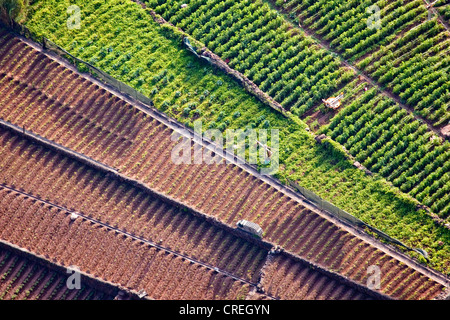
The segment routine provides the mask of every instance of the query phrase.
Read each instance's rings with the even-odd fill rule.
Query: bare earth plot
[[[79,3],[82,7],[84,28],[69,31],[66,27],[66,10],[71,1],[39,0],[32,6],[30,20],[25,23],[34,33],[48,37],[78,57],[86,60],[152,98],[156,107],[187,124],[200,117],[208,126],[215,125],[221,128],[251,125],[264,115],[270,120],[270,124],[286,133],[289,142],[282,159],[284,165],[280,175],[282,180],[287,177],[314,191],[324,198],[413,247],[421,247],[431,253],[428,265],[448,274],[450,257],[450,234],[444,225],[450,217],[449,176],[445,174],[449,167],[449,143],[445,144],[410,113],[371,88],[364,93],[364,83],[356,79],[346,86],[347,93],[354,86],[358,89],[354,99],[352,94],[345,94],[344,108],[333,118],[333,126],[323,127],[327,134],[340,143],[365,166],[389,180],[395,187],[380,179],[369,177],[348,162],[341,161],[315,144],[311,134],[304,131],[304,124],[294,119],[281,119],[281,115],[249,100],[242,88],[234,86],[230,80],[213,72],[212,68],[184,49],[179,32],[169,32],[167,25],[160,27],[142,6],[130,1],[107,1],[85,0]],[[338,83],[333,80],[349,73],[339,69],[339,62],[298,29],[261,1],[160,1],[158,10],[153,1],[146,3],[198,39],[205,37],[205,43],[237,69],[271,92],[298,114],[330,95]],[[421,2],[418,10],[400,6],[391,17],[417,21],[424,18],[425,11]],[[431,28],[430,34],[440,30],[434,18],[400,40],[407,43],[423,30]],[[440,63],[427,42],[420,46],[407,52],[423,51],[435,62]],[[329,5],[348,4],[364,9],[358,1],[308,1]],[[441,219],[438,224],[427,218],[427,209],[435,218],[438,214]],[[442,110],[440,106],[434,116],[441,120]],[[188,7],[181,11],[177,4],[188,3]],[[445,107],[447,96],[441,96],[445,100],[435,103]],[[238,111],[243,115],[235,120],[233,114]],[[357,28],[366,26],[363,18]],[[422,205],[410,198],[407,194],[416,198]],[[437,49],[446,47],[437,42]],[[223,120],[222,111],[229,116]],[[212,94],[206,97],[205,88]],[[434,40],[442,40],[443,33]],[[211,103],[213,94],[218,98]],[[203,10],[211,6],[215,10]],[[413,13],[420,12],[418,19]],[[184,26],[177,23],[180,18]]]

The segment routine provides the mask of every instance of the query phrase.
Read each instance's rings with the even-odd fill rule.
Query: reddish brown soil
[[[110,282],[124,285],[128,288],[138,291],[144,289],[150,297],[158,299],[236,299],[239,293],[247,294],[249,289],[248,285],[194,263],[188,262],[181,257],[150,246],[91,222],[80,218],[72,222],[68,213],[41,203],[19,194],[0,188],[0,197],[2,205],[0,209],[0,227],[2,231],[1,238],[28,248],[33,252],[65,266],[74,265],[90,274]],[[49,298],[52,293],[59,294],[57,287],[50,285],[43,291],[44,295],[35,298]],[[10,279],[15,279],[13,274],[0,283],[0,291],[9,294],[10,290],[5,289]],[[0,271],[11,268],[12,261],[8,262]],[[45,278],[38,283],[45,284],[49,279]],[[39,285],[33,294],[41,291]],[[20,266],[16,266],[14,271],[20,270]],[[57,283],[61,282],[56,279],[51,284]]]
[[[9,300],[13,299],[18,300],[86,300],[113,300],[114,296],[106,294],[88,285],[82,284],[81,290],[71,290],[67,288],[66,283],[68,275],[54,270],[48,266],[46,266],[17,254],[13,248],[9,250],[2,248],[0,250],[0,276],[3,276],[0,280],[0,290],[3,300]]]
[[[356,300],[367,299],[368,297],[351,288],[328,278],[313,270],[299,262],[295,262],[281,255],[276,255],[270,264],[265,270],[265,275],[262,284],[265,290],[271,294],[282,299],[299,300]]]

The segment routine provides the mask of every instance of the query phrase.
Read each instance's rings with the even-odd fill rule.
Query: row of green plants
[[[448,25],[450,22],[450,6],[447,0],[438,0],[434,5],[434,9],[435,7],[441,16],[446,22]]]
[[[295,29],[280,15],[267,4],[260,1],[247,0],[243,1],[232,0],[222,1],[172,1],[152,0],[147,2],[149,6],[169,21],[184,30],[224,59],[232,67],[245,75],[271,96],[285,108],[300,116],[313,107],[321,103],[321,99],[327,98],[340,87],[346,84],[354,77],[354,73],[344,67],[338,59],[325,50],[318,47],[311,38],[299,33],[299,30]],[[183,3],[188,4],[187,8],[182,8]]]
[[[361,1],[354,0],[348,1],[329,1],[293,0],[291,1],[277,1],[277,4],[290,12],[291,16],[296,18],[301,24],[314,30],[318,35],[323,36],[325,40],[329,41],[332,48],[342,52],[345,58],[356,59],[380,45],[388,43],[402,30],[424,18],[427,10],[421,6],[422,2],[418,0],[410,1],[406,0],[376,1],[369,0]],[[375,19],[369,20],[376,11],[369,12],[365,10],[375,4],[380,10],[381,28],[368,28],[367,24],[371,22],[375,23]]]
[[[355,63],[357,67],[366,72],[382,86],[388,88],[400,98],[402,102],[413,107],[417,113],[437,127],[448,124],[450,119],[448,104],[450,99],[448,69],[449,64],[448,45],[449,33],[436,17],[430,16],[423,1],[417,0],[344,1],[306,0],[278,0],[276,5],[290,13],[291,17],[314,32],[329,43],[331,48],[342,54],[343,57]],[[376,18],[375,11],[365,11],[375,4],[380,10],[380,28],[368,28],[367,25]]]
[[[192,55],[182,46],[182,40],[173,29],[157,25],[143,8],[130,1],[111,0],[106,3],[98,0],[75,1],[80,6],[82,15],[82,28],[70,30],[66,28],[67,8],[71,1],[39,0],[32,6],[27,26],[39,36],[45,36],[81,59],[88,61],[152,98],[156,107],[189,126],[193,127],[193,120],[201,119],[205,128],[216,127],[223,129],[244,128],[271,128],[280,130],[280,172],[275,176],[285,183],[288,177],[333,203],[412,247],[422,247],[430,253],[432,267],[444,272],[450,271],[448,263],[450,255],[450,231],[435,224],[425,211],[416,209],[416,202],[388,184],[384,179],[369,176],[357,169],[339,152],[334,152],[316,143],[312,134],[304,130],[305,124],[294,116],[289,119],[260,103],[229,78]]]
[[[450,99],[450,79],[448,75],[448,70],[450,65],[449,44],[449,35],[444,26],[435,19],[425,22],[408,32],[401,38],[394,41],[386,47],[382,47],[379,51],[360,62],[360,66],[364,66],[365,70],[382,85],[389,88],[400,97],[403,103],[413,106],[417,114],[428,120],[436,127],[448,124],[450,117],[448,106]]]

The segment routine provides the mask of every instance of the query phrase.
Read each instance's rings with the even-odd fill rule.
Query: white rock
[[[72,213],[70,217],[71,220],[73,221],[77,219],[79,217],[76,213]]]

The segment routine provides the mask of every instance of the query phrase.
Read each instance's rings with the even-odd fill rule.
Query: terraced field
[[[406,103],[414,107],[417,112],[437,126],[445,125],[450,119],[447,105],[450,98],[448,91],[448,48],[449,32],[435,19],[428,21],[428,12],[422,0],[360,1],[341,1],[281,0],[275,2],[298,23],[311,29],[329,43],[330,47],[352,61],[381,84],[388,87]],[[311,95],[326,99],[339,85],[347,82],[339,80],[346,71],[337,68],[341,63],[325,50],[315,48],[313,39],[297,32],[280,16],[262,1],[171,1],[151,0],[146,1],[150,7],[169,21],[187,32],[225,59],[229,60],[229,65],[245,74],[286,108],[292,108],[301,114],[321,101],[316,99],[308,100]],[[367,21],[375,18],[365,11],[375,4],[380,10],[381,25],[380,29],[367,27]],[[186,8],[181,7],[182,2],[188,4]]]
[[[69,290],[66,285],[68,274],[48,267],[48,263],[40,263],[34,259],[24,257],[23,254],[18,254],[16,249],[2,245],[0,248],[0,273],[1,277],[0,282],[0,299],[3,300],[113,300],[115,296],[103,292],[85,283],[81,283],[81,289]]]
[[[181,28],[226,60],[230,66],[246,75],[264,91],[270,95],[285,108],[296,114],[301,115],[314,106],[320,103],[321,99],[327,98],[354,76],[353,72],[345,67],[340,61],[315,45],[313,40],[298,32],[290,26],[274,11],[260,1],[186,1],[187,7],[181,8],[182,1],[155,1],[147,1],[149,7],[175,25]]]
[[[342,230],[235,166],[220,164],[214,166],[200,165],[175,166],[170,160],[170,151],[175,143],[170,140],[171,130],[154,120],[148,119],[143,123],[144,114],[116,99],[116,123],[101,123],[107,118],[89,114],[88,119],[100,119],[93,125],[87,120],[84,128],[64,130],[59,128],[70,128],[66,124],[41,117],[36,120],[22,109],[24,104],[6,96],[3,117],[60,143],[108,164],[120,168],[121,173],[140,179],[150,186],[192,206],[225,222],[232,224],[241,218],[256,221],[266,230],[266,237],[292,251],[361,282],[366,278],[362,261],[376,261],[386,255]],[[135,223],[133,218],[139,216],[138,209],[141,198],[136,190],[121,188],[111,180],[53,154],[26,143],[4,131],[2,135],[3,144],[2,182],[10,186],[23,188],[28,192],[71,208],[81,205],[80,209],[94,216],[101,207],[102,213],[95,216],[107,222],[136,233],[145,228],[145,224]],[[40,110],[40,115],[56,115],[64,121],[80,121],[80,108],[95,104],[95,100],[84,95],[78,103],[65,104],[60,100],[51,100],[52,83],[39,88],[25,88],[33,92],[35,97],[41,95],[43,100],[49,100],[48,104],[38,103],[47,108],[60,107],[52,112]],[[125,140],[121,140],[124,131],[128,133],[127,153],[116,159],[101,149],[105,130],[120,142],[115,148],[121,148]],[[91,85],[85,92],[97,93],[96,97],[102,101],[110,101],[114,97],[105,91],[101,96],[97,92],[103,90]],[[405,280],[401,285],[405,285],[411,270],[399,264],[400,278]],[[16,77],[8,79],[14,86],[5,86],[7,90],[20,89],[21,82]],[[98,109],[83,110],[105,114],[108,104],[99,102]],[[134,124],[134,133],[125,126],[117,126],[118,119],[127,119],[126,124]],[[392,258],[388,258],[384,266],[392,271],[397,262]],[[51,74],[41,80],[53,79],[54,83],[61,83],[63,79]],[[250,258],[243,266],[235,269],[244,277]],[[130,207],[137,211],[126,215],[120,211]],[[17,96],[21,99],[28,99],[31,94],[24,92]],[[154,237],[171,234],[166,225],[166,229]],[[80,143],[84,137],[89,137],[90,145]],[[100,194],[108,195],[109,204]],[[158,201],[148,204],[158,208]],[[259,267],[257,260],[253,262],[253,267]],[[70,78],[70,72],[61,72]],[[170,213],[164,220],[174,217]],[[199,224],[192,223],[190,230]],[[4,75],[16,74],[9,71]],[[90,83],[84,79],[84,86]],[[158,231],[164,228],[155,226]],[[78,92],[74,87],[71,92]],[[61,113],[61,108],[68,114]],[[81,131],[83,135],[74,134]],[[241,248],[241,253],[247,252]]]
[[[439,0],[434,4],[434,8],[436,8],[442,19],[442,20],[448,24],[449,24],[450,20],[450,7],[447,1],[445,0]]]
[[[360,100],[352,103],[340,112],[322,132],[326,134],[347,148],[352,155],[367,168],[384,176],[402,191],[411,195],[442,217],[447,218],[450,214],[450,182],[449,178],[450,158],[450,143],[446,142],[427,129],[426,125],[417,120],[406,111],[395,106],[391,101],[374,96],[373,92],[366,92]]]
[[[329,42],[331,47],[352,60],[364,59],[356,64],[382,85],[388,87],[433,126],[442,127],[450,120],[448,105],[450,99],[449,80],[447,72],[449,59],[448,50],[449,32],[436,19],[426,21],[428,15],[422,0],[408,1],[380,1],[375,4],[381,7],[382,25],[389,26],[378,30],[367,28],[365,11],[371,1],[333,1],[277,1],[302,23],[311,28]],[[338,131],[340,135],[323,128],[324,132],[349,149],[351,154],[372,171],[380,173],[403,191],[408,193],[445,218],[450,215],[449,180],[444,174],[450,164],[448,154],[449,144],[445,143],[423,124],[399,106],[391,99],[377,93],[374,89],[365,94],[362,88],[371,86],[356,79],[343,88],[348,106],[333,119],[330,128]],[[308,73],[294,82],[290,80],[291,74],[296,74],[296,68],[301,67],[296,56],[284,64],[284,54],[289,55],[302,47],[300,36],[309,41],[308,50],[314,47],[313,40],[303,35],[283,36],[283,29],[293,31],[281,17],[277,17],[278,24],[265,24],[268,18],[277,14],[261,1],[154,1],[148,1],[149,6],[168,20],[192,35],[225,59],[231,57],[230,65],[248,76],[265,91],[287,109],[288,105],[278,97],[289,92],[293,94],[285,99],[299,103],[307,96],[300,89],[303,83],[313,82],[314,76]],[[253,47],[262,49],[267,45],[273,53],[262,55],[258,61],[257,50],[244,49],[246,41]],[[406,159],[410,159],[404,168],[414,167],[413,172],[398,171],[393,176],[391,171]],[[333,64],[329,55],[318,60],[329,69]],[[280,66],[281,71],[273,71],[266,78],[263,73],[273,65]],[[378,114],[383,114],[375,123],[382,123],[382,128],[374,125],[373,117]],[[304,112],[317,105],[317,101],[304,108]],[[329,85],[318,91],[331,93]],[[179,6],[185,2],[189,5],[186,9]],[[230,27],[234,18],[240,22]],[[314,93],[314,88],[308,88],[308,94]],[[427,161],[417,161],[426,155]],[[252,38],[263,39],[260,44]],[[390,152],[386,152],[393,146],[397,147]],[[420,142],[421,152],[416,152]],[[424,190],[425,186],[431,184],[431,188]],[[259,81],[257,77],[264,77],[264,81]],[[391,116],[390,122],[384,121]]]
[[[162,245],[182,254],[187,254],[193,258],[220,268],[246,280],[256,282],[267,252],[205,221],[183,212],[157,198],[153,197],[138,189],[114,179],[105,177],[103,173],[94,170],[56,154],[43,149],[21,143],[17,145],[17,137],[2,134],[2,171],[0,180],[9,186],[17,186],[29,193],[40,196],[44,199],[50,199],[52,203],[58,204],[68,208],[74,208],[90,217],[135,235]],[[15,161],[16,156],[24,161]]]
[[[272,295],[283,299],[306,300],[334,300],[338,299],[347,300],[357,300],[368,299],[365,295],[360,292],[352,290],[346,290],[336,282],[327,280],[307,266],[299,262],[289,259],[282,255],[273,255],[271,261],[271,263],[266,267],[262,285],[266,292]],[[433,287],[433,283],[428,283],[422,286],[414,280],[419,278],[415,275],[410,277],[410,287],[401,287],[401,281],[393,281],[385,292],[389,295],[393,295],[401,299],[408,297],[410,299],[427,299],[431,297],[440,290],[439,286]],[[394,278],[396,273],[392,272],[382,281],[381,286],[385,288],[385,284]],[[303,289],[298,290],[299,287]]]
[[[443,141],[441,129],[449,122],[448,31],[444,11],[425,8],[426,3],[418,0],[354,1],[293,0],[265,2],[261,0],[191,1],[147,1],[148,10],[142,2],[85,0],[78,3],[82,8],[82,29],[66,29],[68,1],[40,0],[33,3],[24,17],[35,37],[47,36],[73,53],[152,98],[156,107],[191,127],[194,120],[202,120],[205,129],[264,128],[281,129],[280,170],[275,177],[294,180],[412,247],[422,247],[432,255],[428,265],[450,275],[450,231],[442,225],[450,220],[450,143]],[[0,126],[0,239],[27,249],[38,255],[61,266],[76,264],[89,274],[131,290],[145,290],[152,299],[367,299],[378,295],[365,288],[370,264],[380,267],[382,278],[380,292],[397,299],[432,299],[444,296],[443,278],[365,236],[356,236],[353,229],[334,224],[314,207],[295,200],[242,168],[218,158],[217,164],[175,164],[170,157],[177,142],[171,140],[175,126],[144,107],[133,106],[110,92],[93,79],[81,77],[74,67],[67,67],[34,49],[35,43],[21,40],[0,27],[0,117],[18,126],[11,130],[3,121]],[[78,296],[62,288],[64,280],[57,271],[42,272],[25,258],[10,257],[0,249],[0,298],[12,299],[28,297],[34,299],[101,298],[103,293],[87,286]],[[189,34],[195,46],[205,45],[291,112],[282,115],[255,99],[229,77],[186,51],[184,33],[155,16],[154,10]],[[240,219],[254,221],[263,228],[266,242],[258,243],[230,228]],[[382,28],[368,28],[366,6],[375,3],[381,7]],[[344,91],[343,107],[332,113],[321,105],[321,99]],[[300,116],[318,133],[325,133],[340,144],[317,143]],[[355,168],[346,151],[377,175],[373,176]],[[288,253],[274,254],[270,246],[281,246]],[[25,128],[44,138],[39,141],[25,134]],[[200,144],[192,143],[192,151],[204,148]],[[287,15],[279,15],[274,6]]]
[[[180,44],[176,40],[169,44],[167,38],[180,39],[178,35],[154,24],[149,15],[137,5],[130,3],[116,3],[106,4],[89,1],[83,2],[83,20],[87,27],[77,31],[58,26],[65,22],[65,3],[49,1],[41,1],[28,25],[39,35],[44,34],[83,59],[87,60],[152,97],[157,107],[189,125],[196,119],[202,119],[206,128],[229,128],[266,125],[283,130],[282,137],[290,143],[281,147],[281,161],[287,170],[278,175],[301,181],[302,185],[311,189],[332,202],[382,229],[388,229],[383,219],[372,218],[378,215],[369,213],[380,201],[370,191],[363,201],[360,192],[354,192],[362,186],[344,187],[342,183],[347,177],[338,176],[328,168],[338,159],[331,160],[319,170],[313,164],[307,168],[303,164],[311,162],[310,156],[302,154],[304,145],[310,143],[296,124],[274,116],[274,112],[266,112],[264,106],[236,96],[239,90],[229,85],[230,92],[224,93],[222,84],[230,81],[212,75],[213,71],[186,56],[186,51],[174,50]],[[415,119],[392,100],[372,90],[364,92],[363,88],[371,85],[353,76],[342,82],[345,94],[344,107],[330,125],[320,129],[350,149],[350,153],[371,170],[380,174],[406,193],[416,198],[444,219],[449,217],[448,178],[444,173],[449,164],[448,143],[432,133],[433,123],[438,127],[446,123],[448,92],[440,83],[446,79],[446,62],[438,57],[445,52],[447,34],[435,20],[425,21],[403,37],[402,32],[422,21],[423,6],[412,0],[405,8],[399,8],[397,1],[385,8],[394,10],[390,17],[400,15],[390,36],[399,36],[397,41],[408,44],[422,28],[429,28],[439,44],[429,47],[428,42],[416,49],[399,45],[403,51],[416,54],[411,61],[416,61],[422,52],[432,60],[424,59],[433,66],[421,73],[416,69],[413,74],[430,74],[422,78],[430,83],[426,88],[434,91],[425,96],[439,104],[433,117],[439,124],[424,114],[430,130],[426,130],[422,120]],[[277,94],[288,94],[297,103],[317,91],[308,87],[307,93],[295,88],[297,80],[289,80],[291,74],[306,66],[300,65],[288,72],[290,62],[281,65],[284,49],[295,65],[297,50],[303,49],[313,57],[307,75],[318,81],[321,76],[328,77],[325,71],[319,71],[315,77],[313,70],[320,70],[324,60],[329,62],[324,70],[334,65],[335,60],[323,50],[312,44],[313,40],[277,17],[271,25],[263,22],[275,15],[275,11],[257,1],[238,2],[234,1],[217,2],[188,1],[188,8],[181,9],[176,1],[157,3],[151,0],[148,4],[158,12],[205,43],[225,59],[228,50],[238,56],[230,60],[229,64],[245,74],[278,101]],[[354,41],[362,37],[361,43],[372,51],[380,46],[382,30],[375,34],[355,35]],[[139,40],[128,28],[138,20],[140,29],[151,25]],[[253,76],[251,70],[261,70],[261,63],[275,69],[264,68],[265,84]],[[318,91],[326,97],[333,92],[334,79]],[[112,19],[121,25],[114,31],[101,23],[102,19]],[[395,113],[389,127],[371,125]],[[236,25],[237,30],[228,27],[228,20],[238,19],[246,12],[251,12]],[[213,28],[201,23],[205,19],[223,21]],[[248,42],[255,46],[254,55],[239,47]],[[196,72],[186,70],[187,65],[190,69],[203,70],[207,73],[193,82]],[[413,207],[403,203],[392,211],[408,212]],[[303,112],[312,108],[317,97],[309,99]],[[407,163],[394,173],[392,168],[407,158]],[[135,17],[133,21],[124,19],[121,10]],[[355,209],[354,202],[364,202],[364,209]],[[358,184],[363,177],[356,174],[351,180]],[[388,153],[382,146],[398,145]],[[126,44],[139,43],[131,52]],[[386,208],[392,201],[385,196],[386,203],[379,208]],[[417,85],[411,75],[407,83]],[[375,112],[384,118],[372,119]],[[333,188],[323,185],[332,180]],[[433,180],[433,185],[428,188],[423,186]],[[417,151],[417,141],[424,142]],[[405,171],[406,167],[414,167],[413,171]],[[432,98],[441,92],[441,99]],[[270,53],[263,51],[272,45]],[[341,70],[334,74],[349,74]],[[393,220],[402,218],[395,213]],[[266,85],[274,85],[272,92]],[[415,18],[411,13],[422,13]],[[384,64],[390,61],[380,57]],[[305,170],[297,168],[300,162]],[[298,39],[303,44],[296,47]],[[165,57],[171,55],[170,63]],[[52,13],[43,8],[52,8]],[[197,87],[202,82],[203,90]],[[308,86],[313,83],[302,81]],[[371,181],[364,181],[366,187]],[[252,10],[255,5],[259,10]]]
[[[1,153],[7,160],[0,165],[3,173],[1,180],[12,187],[0,185],[0,209],[2,213],[0,220],[0,226],[3,230],[0,237],[64,265],[77,265],[84,271],[111,282],[120,284],[130,289],[143,290],[142,286],[135,286],[133,281],[142,278],[139,265],[148,258],[145,251],[162,251],[167,255],[191,265],[191,259],[206,261],[219,268],[222,276],[224,271],[253,282],[259,281],[259,274],[267,252],[253,246],[250,254],[248,244],[241,240],[233,243],[227,239],[233,236],[223,230],[216,236],[213,230],[204,227],[205,223],[187,223],[186,220],[196,220],[190,214],[184,213],[182,218],[173,214],[163,218],[162,214],[174,210],[164,203],[152,204],[145,200],[145,196],[132,191],[124,192],[123,185],[115,185],[116,194],[111,194],[110,188],[103,189],[102,196],[111,199],[106,203],[93,187],[106,185],[100,179],[105,176],[94,178],[95,182],[88,183],[91,170],[68,163],[69,159],[55,155],[35,145],[25,146],[26,140],[4,132],[1,139],[3,147]],[[171,283],[180,283],[178,271],[168,272],[158,266],[156,274],[146,268],[147,273],[154,274],[154,281],[170,281],[163,277],[172,276]],[[161,288],[148,292],[148,285],[143,287],[150,297],[159,299],[174,298],[178,299],[183,297],[160,292]],[[75,207],[76,212],[82,212],[82,217],[73,222],[69,221],[72,211],[62,209],[61,205]],[[128,262],[132,271],[121,265],[107,268],[108,261],[113,264],[121,257]],[[156,241],[163,249],[148,244],[152,239],[153,235],[161,230],[160,225],[164,225],[165,230],[159,234]],[[206,299],[215,298],[234,298],[225,294],[218,296],[202,296],[204,289],[199,289],[201,297]],[[16,171],[19,167],[31,175],[27,177],[19,174],[11,175],[7,172]],[[206,267],[199,261],[197,272],[211,271],[213,267]],[[118,249],[117,237],[127,243],[123,248],[124,252]],[[339,290],[349,291],[353,294],[355,290],[345,285],[338,285]],[[103,212],[109,212],[108,208],[115,208],[110,214],[100,215],[95,214],[98,207]],[[129,208],[135,208],[134,215],[128,218],[124,217]],[[125,253],[128,246],[137,247],[138,252]],[[13,158],[26,160],[14,163],[7,169],[6,163],[14,162]],[[155,209],[161,216],[151,217],[150,212]],[[245,296],[248,292],[242,289],[237,298]],[[255,266],[257,268],[252,278],[252,271]],[[368,297],[361,292],[358,297]],[[56,201],[58,205],[52,205],[50,201]],[[66,181],[66,185],[61,185],[60,181]],[[91,198],[101,200],[89,202]],[[35,194],[46,201],[29,194]],[[20,180],[15,180],[12,176],[17,176]],[[303,290],[301,285],[295,290]],[[41,181],[39,185],[32,181]],[[15,191],[19,187],[23,192]],[[88,231],[89,227],[97,231]]]
[[[304,26],[312,30],[330,44],[331,48],[338,51],[382,85],[387,87],[400,97],[403,102],[414,107],[418,114],[429,120],[436,126],[446,125],[450,119],[450,115],[448,111],[449,93],[449,80],[447,71],[449,64],[449,33],[444,26],[435,18],[430,17],[423,0],[398,1],[334,1],[336,2],[291,0],[289,1],[276,1],[280,6]],[[366,22],[370,19],[374,20],[374,16],[366,12],[370,5],[376,5],[380,10],[380,28],[366,28]]]
[[[17,51],[17,61],[22,61],[23,56],[35,56],[35,60],[28,59],[28,63],[18,63],[11,67],[0,61],[0,71],[3,76],[0,81],[2,95],[0,116],[7,120],[117,169],[124,174],[142,181],[152,187],[219,219],[233,226],[241,218],[254,221],[264,228],[267,238],[303,256],[328,265],[339,271],[352,264],[341,250],[348,239],[345,234],[333,225],[239,168],[231,165],[218,164],[212,165],[174,165],[170,158],[175,142],[171,141],[172,130],[88,81],[75,76],[73,72],[40,54],[30,50],[27,45],[5,34],[4,39],[8,39],[4,48],[10,47]],[[33,173],[19,170],[20,162],[12,169],[16,154],[5,158],[3,175],[7,176],[10,167],[8,184],[19,184],[29,178],[32,193],[52,197],[55,202],[71,207],[82,202],[82,210],[92,211],[92,201],[107,201],[97,197],[103,192],[111,192],[111,197],[126,194],[129,198],[126,203],[136,207],[131,198],[140,192],[126,188],[112,194],[118,183],[98,176],[94,171],[79,170],[75,167],[69,168],[55,155],[39,156],[39,163],[50,161],[62,169],[52,172],[39,165]],[[95,208],[100,209],[105,205],[112,212],[101,212],[111,222],[125,221],[121,226],[137,231],[149,226],[132,224],[130,216],[138,215],[130,212],[125,218],[118,220],[114,215],[121,207],[116,202],[100,202]],[[426,248],[432,254],[431,259],[437,262],[445,271],[449,266],[445,246],[440,245],[438,250]],[[74,182],[66,183],[73,174],[86,182],[82,189],[72,187]],[[52,187],[40,182],[41,176],[57,180],[56,186]],[[421,227],[404,232],[406,241]],[[45,67],[39,76],[34,65],[38,63]],[[322,246],[331,246],[335,249],[327,252]],[[151,236],[156,240],[160,236],[159,231]],[[86,200],[81,198],[85,194],[93,194]],[[363,259],[377,254],[371,251]],[[32,148],[29,153],[34,155],[36,151]],[[72,197],[66,198],[66,193],[70,193]],[[192,222],[191,229],[197,224]]]
[[[68,212],[3,188],[0,188],[1,205],[1,238],[41,255],[66,266],[75,265],[83,271],[110,282],[122,284],[129,289],[145,290],[150,297],[158,299],[235,299],[245,297],[249,289],[248,285],[198,264],[186,260],[175,254],[172,254],[135,240],[124,234],[81,218],[72,222]]]
[[[332,2],[291,0],[292,1],[275,1],[291,18],[312,30],[328,42],[332,49],[336,50],[365,70],[383,85],[387,85],[406,102],[416,107],[419,113],[439,126],[448,122],[450,116],[445,106],[448,101],[448,77],[446,76],[448,43],[449,34],[436,19],[427,22],[428,13],[422,0],[406,1],[336,1]],[[147,2],[149,6],[168,20],[191,34],[225,59],[231,59],[230,65],[248,76],[287,108],[286,102],[294,101],[296,106],[303,102],[305,94],[301,94],[302,83],[314,83],[315,77],[306,71],[307,78],[292,78],[292,74],[298,75],[297,67],[295,51],[302,39],[313,48],[314,40],[301,34],[292,37],[292,27],[263,1],[186,1],[187,8],[181,8],[182,1],[166,1],[152,0]],[[371,17],[365,10],[374,4],[380,8],[381,28],[368,28],[366,21]],[[320,84],[309,89],[307,94],[324,92],[331,94],[329,83],[324,84]],[[324,51],[324,59],[320,60],[328,68],[340,64]],[[268,71],[279,64],[281,72]],[[307,104],[307,108],[302,108],[302,113],[315,104]],[[414,89],[420,86],[425,88],[419,91]],[[287,96],[286,100],[279,99],[280,96]],[[274,23],[265,23],[272,18]]]
[[[299,300],[365,300],[370,298],[361,292],[347,288],[343,285],[326,277],[312,270],[312,269],[282,255],[275,255],[270,258],[270,261],[265,268],[263,279],[261,283],[264,289],[272,295],[282,299]]]
[[[157,224],[165,226],[158,243],[175,251],[187,254],[193,258],[210,263],[237,276],[257,281],[266,252],[238,241],[226,241],[232,236],[224,232],[216,236],[213,229],[202,228],[200,223],[186,223],[194,217],[188,214],[181,214],[177,217],[169,214],[165,217],[149,217],[149,213],[159,204],[150,204],[134,191],[125,192],[120,185],[116,185],[114,196],[107,188],[102,192],[110,201],[105,204],[93,186],[105,186],[98,177],[91,181],[90,170],[49,152],[16,136],[3,132],[0,139],[2,147],[1,154],[5,156],[0,166],[2,170],[1,181],[12,188],[19,188],[48,201],[54,201],[68,207],[74,204],[76,210],[94,219],[105,221],[106,226],[81,218],[72,223],[68,212],[13,191],[8,187],[0,187],[3,200],[0,204],[5,209],[0,217],[1,238],[66,265],[76,265],[87,272],[111,282],[122,284],[137,291],[143,289],[127,284],[133,273],[124,266],[96,271],[105,261],[109,261],[110,248],[115,248],[119,238],[140,251],[123,257],[124,263],[128,261],[133,270],[143,258],[142,247],[158,251],[163,251],[136,240],[125,233],[151,240],[147,232],[140,233],[136,226],[147,225],[144,230],[154,234],[163,228]],[[303,244],[300,255],[360,283],[364,284],[367,278],[366,268],[372,264],[379,265],[386,277],[382,284],[381,292],[388,292],[394,297],[409,298],[417,292],[409,290],[412,277],[425,298],[435,297],[442,292],[443,287],[425,276],[359,239],[347,233],[311,212],[299,216],[301,220],[298,227],[301,231],[298,244]],[[141,207],[146,214],[135,211],[136,216],[125,218],[129,207]],[[156,290],[151,294],[144,288],[153,298],[169,297]],[[119,251],[110,257],[121,260],[123,252]],[[157,212],[171,212],[160,203]],[[169,252],[173,259],[184,261],[184,258]],[[131,263],[127,257],[134,257],[139,262]],[[97,208],[107,214],[95,215]],[[77,259],[69,255],[75,250]],[[89,198],[101,200],[89,202]],[[108,270],[113,273],[102,276]],[[296,289],[300,291],[305,287],[300,286]],[[173,230],[179,226],[182,231]],[[158,280],[161,274],[155,273]],[[91,232],[87,226],[96,230]],[[293,248],[285,243],[287,249]],[[118,209],[109,211],[109,207]],[[134,203],[129,199],[137,199]]]
[[[450,99],[448,71],[449,61],[448,49],[449,31],[436,19],[429,19],[428,14],[423,1],[379,1],[374,4],[380,7],[381,26],[389,26],[378,29],[370,29],[364,27],[369,15],[365,12],[371,1],[362,2],[354,1],[331,2],[293,1],[276,2],[305,26],[327,41],[331,47],[350,59],[359,68],[400,97],[403,102],[413,107],[417,114],[434,126],[439,127],[446,126],[450,118],[448,104]],[[373,92],[352,101],[356,97],[352,95],[345,99],[350,104],[332,120],[330,125],[322,130],[347,148],[353,156],[371,170],[380,173],[403,191],[408,193],[442,216],[447,217],[450,213],[448,169],[450,165],[449,152],[449,144],[429,131],[424,123],[416,120],[404,110],[397,107],[388,99],[382,99]]]

